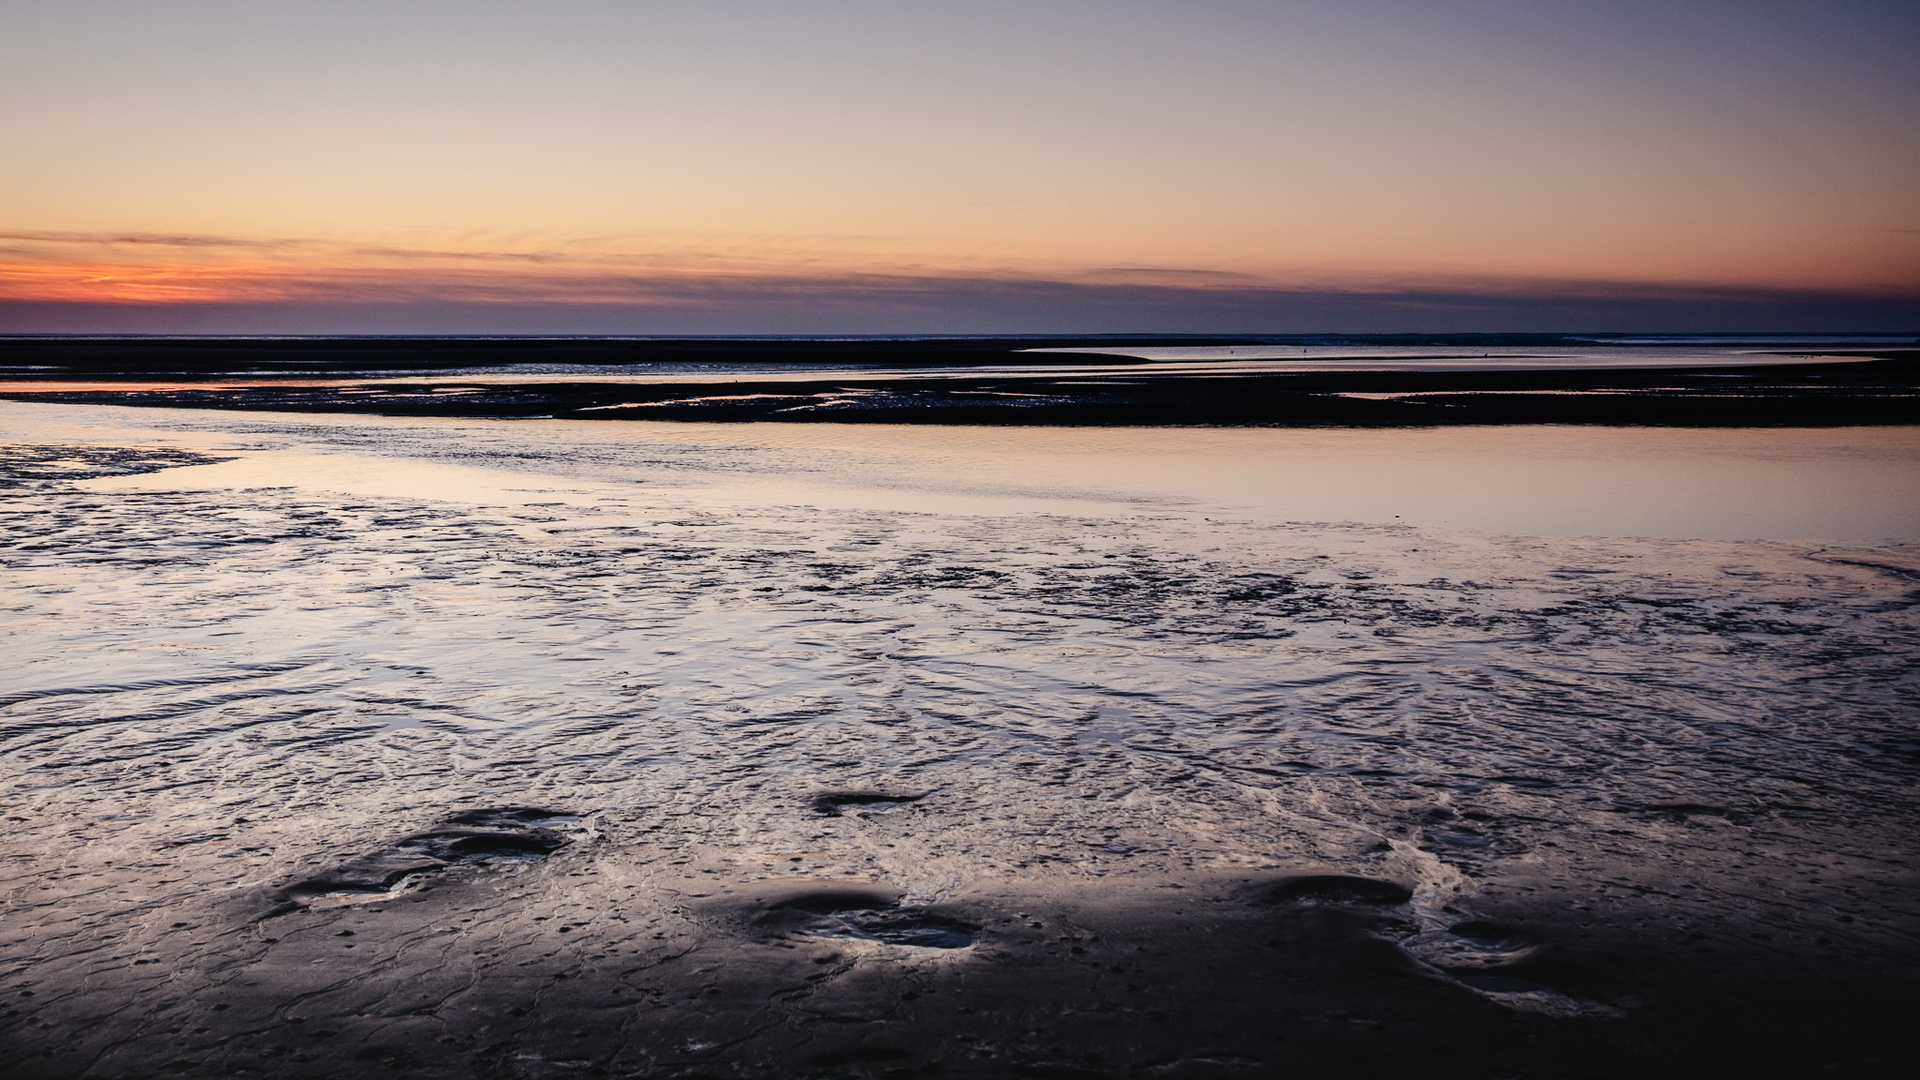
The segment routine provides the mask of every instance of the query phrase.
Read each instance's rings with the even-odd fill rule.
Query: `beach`
[[[1855,1080],[1909,1076],[1920,1042],[1920,5],[1272,3],[176,4],[13,2],[0,16],[0,1080]]]
[[[4,404],[10,670],[4,703],[6,1041],[20,1075],[1261,1076],[1332,1067],[1355,1075],[1892,1074],[1913,1030],[1916,557],[1913,428],[1703,432],[1583,428],[1327,431],[892,428],[340,417]]]

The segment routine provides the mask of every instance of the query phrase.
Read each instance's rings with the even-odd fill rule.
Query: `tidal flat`
[[[934,428],[327,416],[0,402],[0,527],[8,660],[0,697],[0,1042],[13,1076],[1052,1077],[1905,1075],[1920,1029],[1920,729],[1920,428],[1646,429],[1532,426],[1411,430]]]

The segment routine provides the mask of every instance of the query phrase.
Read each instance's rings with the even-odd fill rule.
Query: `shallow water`
[[[794,873],[885,882],[920,904],[1007,884],[1331,868],[1414,885],[1416,948],[1468,949],[1433,937],[1480,899],[1561,890],[1570,909],[1655,895],[1747,934],[1801,934],[1911,952],[1913,788],[1920,775],[1920,550],[1913,431],[1713,432],[1508,428],[1484,432],[906,430],[330,419],[0,405],[10,477],[0,508],[9,662],[0,702],[8,970],[32,976],[143,933],[128,918],[210,894],[288,884],[472,807],[553,806],[624,842],[645,874],[741,881]],[[838,791],[914,798],[820,800]]]
[[[197,450],[223,459],[217,464],[90,485],[95,490],[297,486],[315,490],[512,505],[550,497],[744,509],[782,505],[980,515],[1058,513],[1110,516],[1149,511],[1263,523],[1393,524],[1521,535],[1715,539],[1877,540],[1920,537],[1920,428],[1716,429],[1557,427],[1382,429],[1083,428],[475,420],[220,413],[0,402],[0,440],[85,445],[134,443]]]

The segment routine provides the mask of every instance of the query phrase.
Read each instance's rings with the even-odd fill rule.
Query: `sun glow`
[[[677,11],[658,5],[580,5],[536,17],[519,7],[375,9],[346,4],[167,12],[121,4],[105,22],[52,14],[0,23],[0,303],[144,305],[539,303],[662,305],[748,289],[791,296],[917,292],[960,280],[979,288],[1155,288],[1185,295],[1292,289],[1365,295],[1441,290],[1491,295],[1679,290],[1791,290],[1920,298],[1920,206],[1910,180],[1920,166],[1919,91],[1897,11],[1726,25],[1680,11],[1476,10],[1440,15],[1423,5],[1209,4],[1185,16],[1156,5],[976,5],[927,11],[835,4]]]

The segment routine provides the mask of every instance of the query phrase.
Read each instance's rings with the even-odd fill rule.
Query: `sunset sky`
[[[1920,3],[1887,2],[1294,2],[648,3],[163,3],[0,0],[0,331],[829,333],[844,332],[1920,329]]]

